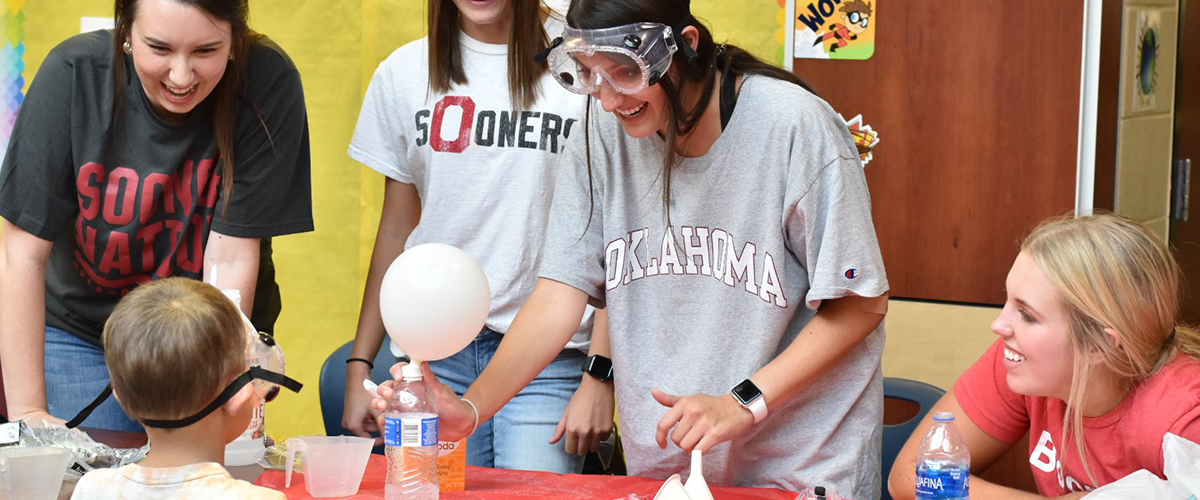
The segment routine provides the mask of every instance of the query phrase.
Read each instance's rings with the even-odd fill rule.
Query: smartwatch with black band
[[[732,394],[741,405],[752,412],[754,419],[754,424],[760,422],[767,414],[767,407],[764,396],[760,389],[749,379],[745,379],[730,390]]]
[[[601,381],[609,381],[613,380],[613,368],[611,359],[601,355],[592,355],[586,359],[582,367],[582,371]]]

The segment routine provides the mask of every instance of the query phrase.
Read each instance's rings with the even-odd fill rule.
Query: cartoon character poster
[[[795,23],[793,44],[793,54],[795,58],[862,60],[871,58],[875,49],[876,4],[881,0],[790,0],[795,2],[793,14]]]

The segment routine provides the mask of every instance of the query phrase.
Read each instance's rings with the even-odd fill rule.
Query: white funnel
[[[702,468],[702,451],[693,449],[691,459],[691,469],[689,477],[684,486],[690,500],[715,500],[706,482],[703,477]]]

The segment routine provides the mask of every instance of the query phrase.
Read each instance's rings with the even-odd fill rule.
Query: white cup
[[[654,500],[692,500],[684,486],[679,474],[674,474],[667,479],[655,495]]]
[[[0,500],[57,500],[68,464],[72,457],[72,453],[66,449],[45,447],[19,447],[0,449]]]

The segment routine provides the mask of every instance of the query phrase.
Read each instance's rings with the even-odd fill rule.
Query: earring
[[[123,44],[122,47],[123,49],[126,54],[130,54],[132,53],[132,49],[130,41],[126,40]]]
[[[235,59],[233,51],[232,50],[229,52],[228,59],[229,60],[231,61]]]

